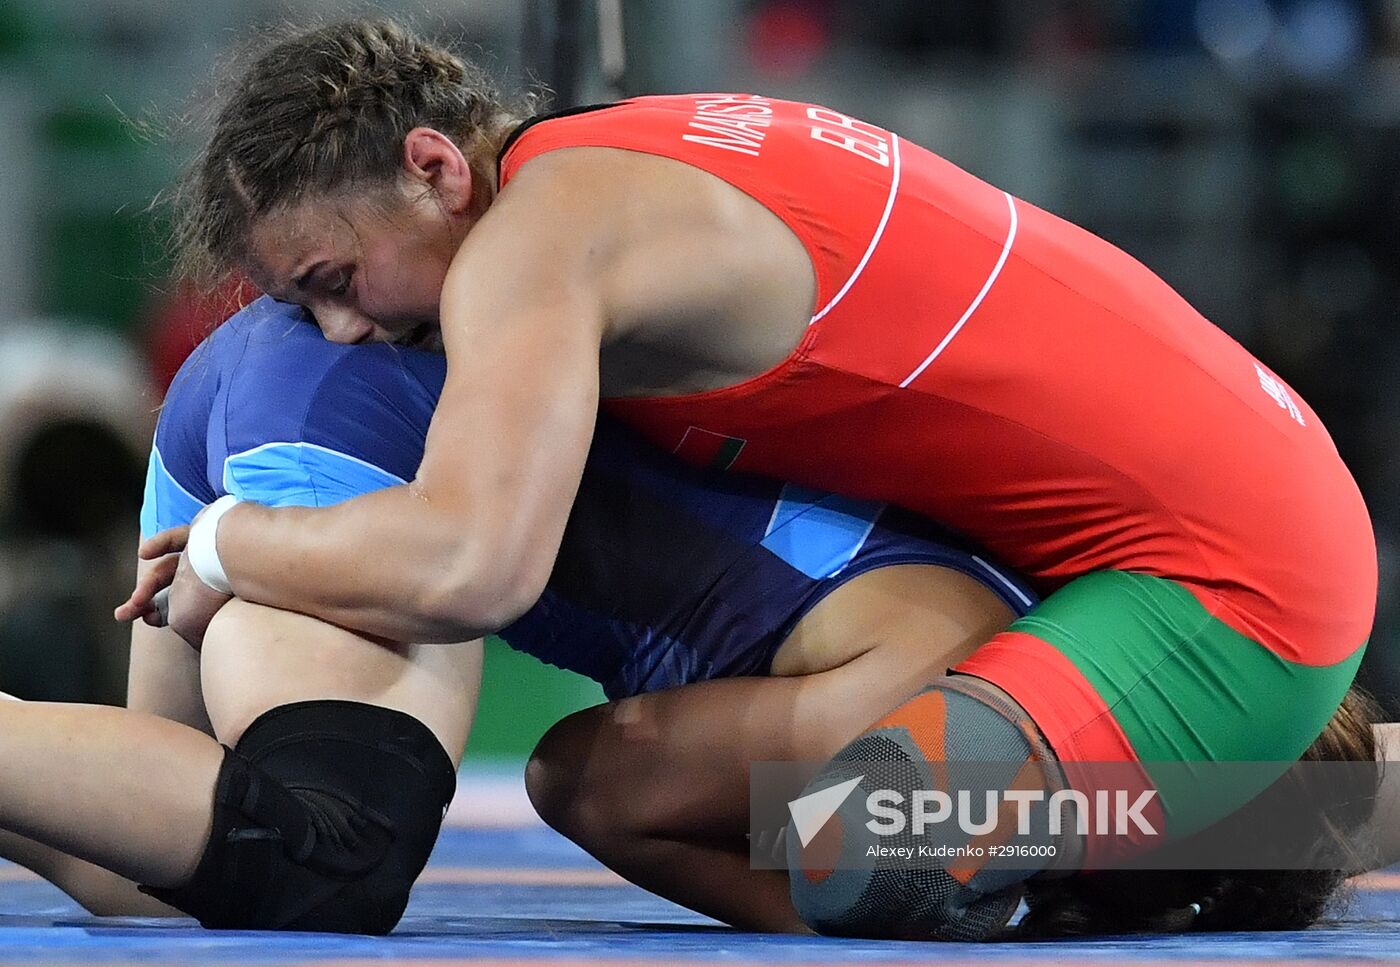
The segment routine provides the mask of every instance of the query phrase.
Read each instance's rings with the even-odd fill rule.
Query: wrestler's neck
[[[477,187],[472,196],[469,206],[470,225],[475,225],[495,201],[500,191],[498,171],[493,158],[483,161],[473,161],[471,165]]]

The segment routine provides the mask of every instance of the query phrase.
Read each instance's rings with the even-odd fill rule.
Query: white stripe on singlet
[[[849,279],[826,306],[809,320],[809,326],[817,323],[835,308],[856,282],[874,253],[882,237],[891,214],[901,179],[902,166],[899,136],[891,133],[892,167],[892,178],[888,198],[882,215],[869,246]]]
[[[1014,198],[1008,193],[1004,192],[1010,211],[1010,227],[1001,255],[984,285],[964,314],[923,362],[916,368],[899,384],[901,388],[906,388],[915,379],[940,355],[981,305],[1001,273],[1007,261],[1017,234],[1019,220]]]

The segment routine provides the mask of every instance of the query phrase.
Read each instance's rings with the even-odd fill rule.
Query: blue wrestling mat
[[[42,964],[290,964],[325,967],[359,964],[473,965],[730,964],[938,964],[947,967],[971,963],[1043,965],[1054,963],[1127,964],[1358,964],[1400,960],[1400,873],[1375,874],[1360,882],[1352,909],[1343,923],[1299,933],[1190,935],[1163,938],[985,945],[933,945],[757,935],[732,931],[626,884],[556,834],[528,821],[519,784],[463,779],[463,798],[481,801],[455,804],[441,841],[398,929],[387,938],[201,930],[190,921],[91,917],[56,890],[16,866],[0,865],[0,962]]]

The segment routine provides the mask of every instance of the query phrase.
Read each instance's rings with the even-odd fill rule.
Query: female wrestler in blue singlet
[[[610,844],[577,825],[580,813],[559,806],[624,763],[609,755],[565,769],[545,754],[530,769],[532,793],[547,816],[624,874],[650,888],[733,923],[766,929],[797,928],[783,873],[751,871],[742,836],[750,759],[825,759],[876,717],[1032,604],[1023,584],[930,525],[887,508],[757,480],[709,477],[647,449],[618,427],[603,423],[596,438],[557,566],[543,599],[502,635],[511,646],[598,680],[614,702],[606,713],[630,740],[664,740],[666,760],[634,776],[635,804],[660,821],[696,816],[697,844],[650,837],[638,827]],[[222,326],[187,362],[166,400],[152,456],[142,523],[146,534],[186,523],[223,493],[273,505],[325,505],[414,477],[444,372],[442,357],[388,345],[346,346],[328,343],[301,310],[263,298]],[[383,706],[420,720],[445,751],[461,749],[472,709],[479,657],[474,645],[432,645],[395,651],[310,618],[233,601],[218,614],[203,645],[203,696],[194,655],[167,630],[138,626],[133,659],[132,704],[209,730],[235,749],[290,707],[311,719],[327,700]],[[13,826],[155,887],[158,895],[214,924],[244,924],[180,892],[186,880],[207,874],[208,789],[220,767],[217,744],[189,731],[145,737],[146,747],[169,744],[184,793],[168,783],[115,849],[110,822],[100,837],[84,836],[80,824]],[[130,910],[134,895],[92,866],[62,862],[49,851],[16,840],[9,850],[101,910]],[[706,777],[706,792],[667,802],[667,768]],[[682,879],[655,852],[706,854]],[[52,708],[28,705],[14,709],[16,723],[35,726]],[[851,689],[852,670],[864,680],[874,669],[886,687]],[[162,847],[162,861],[142,860],[143,832]],[[172,814],[197,831],[185,840],[169,835]],[[276,925],[325,924],[285,910]],[[120,748],[101,747],[92,758],[125,763]],[[735,830],[718,848],[707,831],[718,826]],[[676,687],[735,677],[704,692]],[[421,795],[442,796],[443,784],[429,782]],[[110,728],[103,741],[124,742],[122,728]],[[554,749],[566,749],[567,729],[555,735]],[[18,815],[0,804],[0,825]]]

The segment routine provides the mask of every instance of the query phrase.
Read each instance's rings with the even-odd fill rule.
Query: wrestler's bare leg
[[[174,912],[135,890],[132,880],[160,886],[178,884],[193,871],[208,835],[213,784],[223,753],[217,741],[197,729],[150,714],[95,706],[4,703],[0,749],[0,824],[12,831],[0,834],[0,853],[44,875],[97,914],[159,915]],[[330,698],[360,701],[399,709],[426,723],[457,762],[471,721],[480,671],[480,644],[386,647],[313,619],[234,601],[214,619],[201,662],[189,660],[195,653],[168,632],[138,626],[134,640],[133,699],[168,713],[201,720],[226,744],[233,745],[245,727],[263,711],[290,702]],[[213,724],[194,700],[200,667]]]
[[[770,677],[713,681],[627,699],[580,712],[562,721],[541,741],[527,770],[527,785],[537,809],[548,822],[626,878],[665,897],[739,927],[763,930],[805,930],[789,902],[786,872],[750,870],[747,839],[750,761],[825,761],[877,719],[971,653],[1013,620],[1010,610],[980,583],[948,569],[910,564],[870,572],[834,591],[806,616],[776,655]]]

